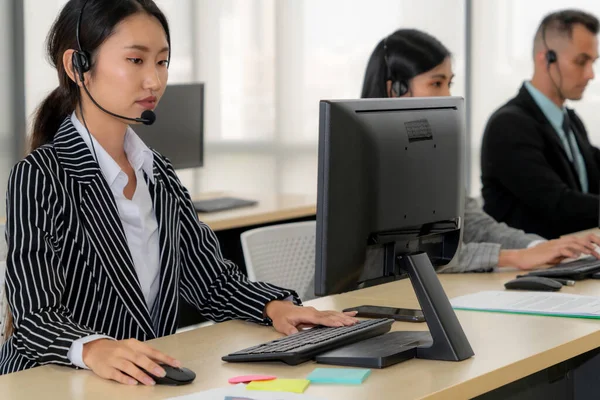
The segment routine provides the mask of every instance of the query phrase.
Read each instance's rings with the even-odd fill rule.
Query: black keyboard
[[[230,362],[282,361],[290,365],[296,365],[309,360],[322,353],[350,344],[384,334],[389,331],[394,319],[372,319],[361,321],[353,326],[335,327],[327,327],[319,326],[293,334],[289,336],[238,351],[222,357],[222,360]]]
[[[252,206],[257,204],[257,201],[230,197],[222,197],[218,198],[203,200],[197,200],[193,202],[195,208],[197,212],[207,213],[228,210],[243,207]]]
[[[531,271],[528,275],[533,276],[540,276],[552,278],[552,277],[559,278],[568,278],[574,280],[580,280],[590,278],[595,273],[600,271],[600,260],[593,257],[589,257],[564,264],[557,265],[547,269]]]

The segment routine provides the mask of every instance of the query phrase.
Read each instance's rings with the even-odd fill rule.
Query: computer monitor
[[[157,118],[153,125],[135,125],[134,129],[148,147],[153,148],[163,155],[170,159],[175,169],[203,167],[203,160],[204,94],[204,83],[191,83],[189,84],[174,84],[168,85],[155,111]]]
[[[463,164],[465,129],[463,99],[455,97],[437,98],[374,99],[325,101],[320,102],[315,287],[316,295],[330,295],[409,276],[421,305],[433,339],[432,347],[417,348],[417,357],[458,360],[472,356],[473,352],[435,273],[435,269],[455,261],[461,241],[460,228],[465,193]]]

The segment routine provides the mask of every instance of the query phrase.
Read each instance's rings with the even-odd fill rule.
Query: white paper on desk
[[[233,400],[239,399],[240,400],[323,400],[327,399],[310,396],[304,394],[300,394],[284,392],[272,392],[254,391],[246,390],[244,384],[238,384],[238,385],[204,391],[182,396],[170,398],[165,400],[224,400],[230,396]]]
[[[600,318],[600,297],[546,292],[525,292],[503,291],[484,291],[468,295],[457,297],[451,300],[452,307],[456,309],[489,311],[543,315],[590,318]]]

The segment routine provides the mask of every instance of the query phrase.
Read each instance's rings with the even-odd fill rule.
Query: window
[[[186,182],[197,190],[208,190],[248,188],[247,181],[258,181],[262,190],[307,193],[316,193],[317,152],[319,99],[359,98],[366,64],[374,47],[383,37],[402,27],[418,28],[427,31],[440,38],[452,51],[456,78],[452,94],[464,96],[464,1],[431,0],[418,2],[407,0],[379,0],[367,2],[360,0],[264,0],[182,1],[159,1],[174,28],[173,35],[174,50],[170,81],[201,81],[206,83],[206,167],[194,174],[182,172]],[[246,163],[234,163],[235,153]],[[230,163],[225,165],[215,160],[228,158]],[[187,50],[178,52],[178,46]],[[240,171],[231,173],[228,168]],[[265,163],[265,157],[273,162]],[[262,179],[254,179],[249,174]]]
[[[464,96],[465,9],[464,0],[326,0],[155,0],[170,20],[173,53],[169,81],[180,83],[200,81],[205,83],[205,167],[198,171],[180,171],[180,175],[192,193],[217,190],[316,193],[317,150],[319,99],[359,98],[366,64],[375,45],[385,36],[402,27],[422,29],[438,37],[452,52],[456,76],[453,95]],[[43,97],[57,86],[56,72],[45,61],[44,40],[52,23],[66,0],[26,0],[26,46],[27,112],[30,116]]]

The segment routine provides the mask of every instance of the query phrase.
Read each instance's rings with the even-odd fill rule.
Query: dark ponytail
[[[153,0],[120,0],[116,1],[92,0],[69,0],[55,21],[47,37],[47,56],[52,66],[57,69],[59,81],[59,87],[52,91],[36,110],[30,144],[30,152],[52,140],[63,120],[73,112],[78,104],[80,92],[78,85],[68,77],[63,62],[63,54],[70,49],[78,49],[76,38],[76,29],[80,12],[85,2],[81,26],[80,36],[82,48],[91,54],[92,74],[95,63],[95,56],[99,47],[113,32],[116,25],[126,18],[139,12],[144,12],[158,19],[165,31],[170,46],[170,33],[167,20],[162,12],[156,5]]]
[[[63,88],[59,86],[51,92],[41,104],[36,111],[31,138],[30,149],[32,151],[41,146],[52,141],[54,136],[64,119],[73,112],[77,103],[77,96],[73,96]]]

